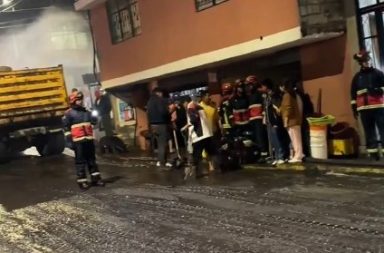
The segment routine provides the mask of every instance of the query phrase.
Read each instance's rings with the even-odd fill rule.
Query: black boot
[[[105,186],[105,182],[104,182],[100,179],[101,180],[93,181],[92,182],[92,186],[100,187],[104,187]]]
[[[378,153],[371,153],[370,156],[370,160],[373,161],[379,161],[380,159],[380,157]]]
[[[202,168],[199,166],[198,165],[195,169],[195,177],[196,179],[200,179],[205,177],[209,175],[208,174],[204,172]]]
[[[265,164],[267,162],[266,157],[267,156],[261,156],[257,161],[258,164]]]
[[[84,191],[89,189],[90,187],[90,186],[88,182],[78,182],[79,188]]]
[[[105,186],[105,182],[103,182],[100,176],[101,175],[96,175],[98,176],[91,176],[91,185],[94,186],[99,187],[103,187]]]

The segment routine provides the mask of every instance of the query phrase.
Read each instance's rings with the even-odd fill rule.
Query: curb
[[[319,172],[322,174],[332,174],[336,175],[339,174],[352,175],[375,176],[384,176],[384,167],[356,167],[338,166],[326,164],[308,163],[303,164],[283,165],[276,167],[271,167],[256,165],[249,164],[247,165],[243,165],[243,168],[247,170],[271,171],[282,172]]]
[[[306,172],[325,174],[332,174],[336,175],[339,174],[352,175],[375,176],[384,176],[384,167],[380,164],[375,165],[371,164],[366,165],[352,164],[353,165],[345,164],[335,164],[323,162],[318,163],[314,161],[310,161],[302,164],[285,164],[275,167],[264,165],[253,164],[249,164],[243,165],[243,170],[248,170],[276,172],[295,172],[299,173]],[[125,161],[148,162],[155,162],[157,158],[146,156],[141,157],[133,156],[129,156],[125,157],[119,156],[113,156],[116,158]],[[108,159],[112,157],[104,157]]]
[[[315,164],[319,164],[332,166],[351,167],[361,167],[384,168],[384,162],[382,161],[372,161],[365,159],[344,159],[346,160],[338,159],[324,159],[306,158],[304,163]]]

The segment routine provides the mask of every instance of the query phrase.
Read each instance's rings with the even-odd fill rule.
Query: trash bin
[[[356,157],[357,153],[358,145],[357,141],[358,139],[356,131],[345,122],[340,122],[330,128],[329,149],[329,154],[333,157],[337,158]]]
[[[334,117],[330,115],[325,115],[327,116],[316,118],[307,118],[308,123],[309,121],[310,135],[310,147],[311,155],[313,158],[320,159],[327,159],[328,157],[328,144],[327,137],[328,125],[333,124],[335,119]]]

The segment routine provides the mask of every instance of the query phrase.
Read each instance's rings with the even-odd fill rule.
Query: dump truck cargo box
[[[21,125],[33,126],[38,122],[42,122],[46,123],[59,118],[63,116],[68,106],[68,102],[62,66],[48,68],[30,69],[16,71],[0,72],[0,128],[14,128]]]

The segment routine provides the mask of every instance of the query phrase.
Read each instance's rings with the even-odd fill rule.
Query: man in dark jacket
[[[264,111],[263,104],[263,97],[261,92],[257,89],[260,85],[255,75],[251,75],[246,78],[245,82],[247,89],[248,100],[249,106],[249,123],[251,131],[253,134],[253,140],[256,144],[260,152],[261,158],[260,156],[259,162],[261,163],[265,162],[268,155],[268,143],[267,132],[265,127],[263,123],[263,115]]]
[[[102,126],[105,132],[105,135],[109,137],[113,136],[113,131],[112,120],[110,115],[112,108],[112,107],[109,95],[102,89],[98,90],[100,91],[95,92],[96,97],[95,106],[96,104],[96,109],[101,119]]]
[[[168,105],[168,101],[163,97],[163,92],[160,88],[156,87],[152,92],[152,94],[147,104],[147,111],[148,119],[151,129],[153,135],[156,140],[158,149],[158,161],[156,165],[163,168],[172,166],[172,164],[167,162],[167,144],[169,137],[170,117],[170,113]]]

